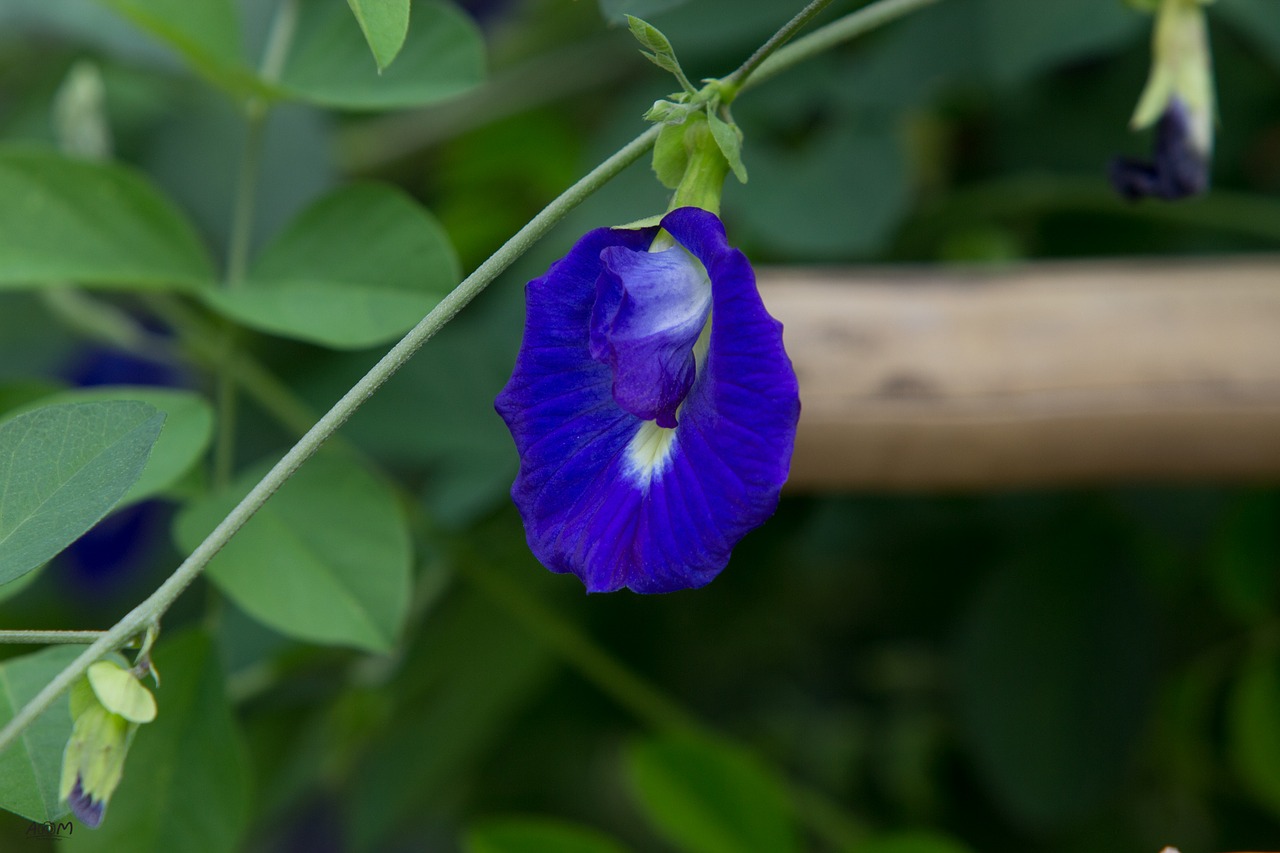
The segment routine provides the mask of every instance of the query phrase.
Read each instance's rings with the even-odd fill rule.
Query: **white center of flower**
[[[653,421],[643,421],[626,447],[623,473],[632,483],[643,490],[647,489],[654,476],[663,474],[670,465],[677,430],[660,427]]]

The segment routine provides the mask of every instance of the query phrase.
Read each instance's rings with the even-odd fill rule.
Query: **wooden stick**
[[[764,269],[759,276],[768,309],[784,322],[786,342],[799,375],[803,408],[790,486],[795,491],[870,490],[979,490],[1127,482],[1280,483],[1280,261],[1264,258],[1131,262],[1059,263],[959,271]]]

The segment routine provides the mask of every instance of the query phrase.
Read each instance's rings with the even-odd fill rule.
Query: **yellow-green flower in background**
[[[1135,200],[1150,196],[1171,200],[1201,193],[1208,188],[1215,116],[1215,103],[1212,66],[1203,6],[1213,0],[1157,0],[1153,38],[1153,59],[1149,78],[1130,122],[1134,131],[1156,125],[1153,159],[1116,158],[1111,167],[1112,186],[1125,198]]]
[[[154,697],[133,673],[113,661],[99,661],[90,667],[85,677],[72,688],[69,700],[74,729],[65,750],[60,786],[60,798],[66,801],[77,818],[88,827],[95,828],[101,824],[109,800],[121,780],[127,751],[139,724],[153,721],[157,711]]]

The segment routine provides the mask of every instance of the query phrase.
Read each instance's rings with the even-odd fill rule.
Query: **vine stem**
[[[721,102],[728,104],[744,86],[745,82],[761,64],[784,45],[828,6],[833,0],[813,0],[762,45],[737,69],[721,82]]]
[[[358,410],[360,406],[426,342],[566,214],[652,148],[661,127],[653,126],[628,143],[555,199],[465,279],[354,385],[286,454],[158,588],[97,639],[61,671],[11,718],[0,732],[1,753],[94,662],[157,623],[160,617],[198,576],[213,557],[303,463]],[[936,0],[879,0],[772,54],[737,81],[740,89],[780,72],[812,56]]]

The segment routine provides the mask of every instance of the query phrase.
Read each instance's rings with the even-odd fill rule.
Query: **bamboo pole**
[[[1280,261],[1272,257],[1138,262],[1045,263],[1001,269],[853,270],[765,269],[759,275],[766,306],[785,324],[785,338],[799,377],[803,407],[790,486],[795,491],[871,490],[956,491],[1131,482],[1280,483]]]

